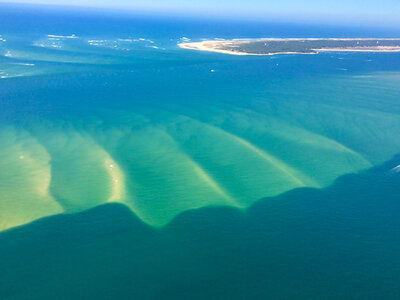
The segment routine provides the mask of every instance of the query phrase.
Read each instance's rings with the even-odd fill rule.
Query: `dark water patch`
[[[182,213],[163,229],[156,230],[144,224],[122,205],[109,204],[75,215],[52,216],[0,234],[0,298],[13,299],[135,299],[309,299],[397,299],[400,294],[399,284],[400,268],[396,263],[400,249],[400,197],[398,193],[400,174],[389,171],[400,163],[400,156],[391,161],[362,173],[342,176],[331,186],[322,190],[308,188],[293,190],[280,196],[261,200],[244,212],[229,207],[209,207]]]

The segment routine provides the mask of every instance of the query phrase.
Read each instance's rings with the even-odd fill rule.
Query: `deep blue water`
[[[262,57],[241,57],[179,49],[177,43],[191,40],[272,37],[400,37],[399,29],[205,19],[1,4],[0,9],[0,270],[0,299],[400,299],[400,198],[399,194],[400,148],[400,55],[396,53],[325,53],[317,55],[285,55]]]

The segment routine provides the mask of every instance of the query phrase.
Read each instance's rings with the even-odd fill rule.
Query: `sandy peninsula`
[[[400,39],[396,38],[390,39],[360,38],[343,39],[335,38],[323,39],[311,38],[303,39],[294,38],[290,39],[267,39],[245,40],[209,40],[200,42],[188,43],[181,43],[177,45],[184,49],[214,52],[235,55],[265,55],[288,54],[317,54],[320,52],[374,52],[400,52]]]

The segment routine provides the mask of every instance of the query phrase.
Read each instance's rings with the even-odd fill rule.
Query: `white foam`
[[[143,38],[139,38],[137,39],[133,39],[134,42],[146,42],[154,44],[153,43],[155,42],[149,39]]]
[[[143,38],[135,38],[137,39],[129,38],[119,38],[114,40],[98,39],[93,39],[87,40],[87,43],[92,46],[102,47],[121,51],[132,51],[132,50],[128,44],[137,43],[143,44],[144,47],[152,48],[157,49],[164,49],[154,45],[150,45],[155,43],[155,42],[149,39]]]
[[[400,171],[400,165],[398,165],[392,169],[391,170],[392,173],[399,173]]]
[[[191,39],[186,37],[181,37],[180,40],[182,42],[187,42],[191,41]]]
[[[34,46],[44,48],[54,48],[58,49],[62,48],[62,42],[60,41],[55,41],[57,40],[51,41],[53,40],[50,40],[46,41],[37,41],[33,43]]]
[[[143,42],[154,43],[154,41],[150,39],[144,38],[138,38],[134,39],[130,38],[120,38],[116,40],[119,42],[126,42],[130,43],[135,42]]]
[[[31,63],[13,63],[16,65],[32,66],[35,66],[35,64]]]
[[[98,40],[92,39],[94,40],[88,40],[88,43],[104,43],[108,41],[104,40]]]
[[[57,35],[47,35],[48,37],[53,38],[58,38],[73,39],[77,39],[78,37],[74,34],[73,34],[69,36]]]

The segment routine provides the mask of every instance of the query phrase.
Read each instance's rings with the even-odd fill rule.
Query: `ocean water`
[[[261,57],[243,57],[179,49],[176,43],[206,39],[273,37],[400,37],[400,30],[220,20],[208,20],[43,7],[4,5],[0,6],[0,273],[0,299],[388,299],[398,299],[400,295],[400,197],[398,193],[400,165],[400,104],[400,55],[396,53],[324,53],[317,55],[284,55]]]

